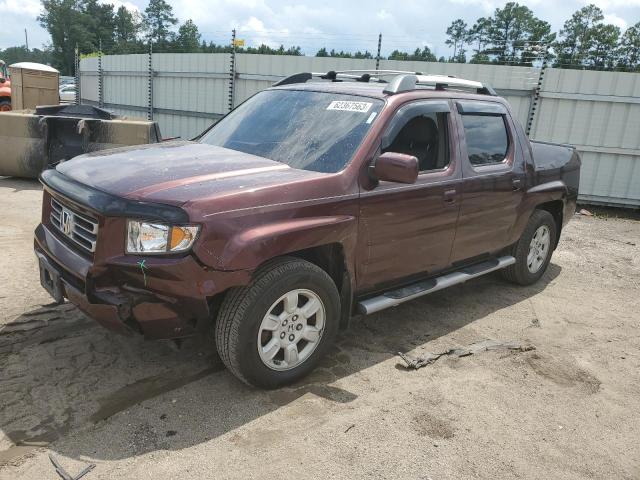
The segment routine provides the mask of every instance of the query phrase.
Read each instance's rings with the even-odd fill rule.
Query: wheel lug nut
[[[293,315],[292,319],[293,321],[297,321],[298,317],[298,315]]]
[[[285,332],[281,332],[280,337],[282,339],[284,339],[286,335]]]
[[[292,333],[289,337],[289,341],[293,341],[295,338],[295,337]]]
[[[302,328],[302,324],[298,324],[297,326],[296,324],[296,330],[301,330]]]
[[[288,322],[286,319],[282,322],[283,327],[284,326],[286,326]]]

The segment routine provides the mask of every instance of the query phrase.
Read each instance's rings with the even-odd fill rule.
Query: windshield
[[[382,100],[365,97],[321,92],[286,90],[268,90],[259,93],[242,104],[219,122],[201,138],[200,142],[223,147],[271,159],[296,168],[320,172],[333,173],[342,170],[351,159],[383,105]]]

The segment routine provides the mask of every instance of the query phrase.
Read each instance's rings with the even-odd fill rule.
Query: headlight
[[[193,244],[197,236],[200,227],[195,225],[181,226],[171,226],[164,224],[132,220],[129,220],[127,224],[127,238],[126,253],[174,253],[183,252],[189,250]]]

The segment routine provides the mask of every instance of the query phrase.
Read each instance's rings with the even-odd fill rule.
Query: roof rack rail
[[[392,94],[413,90],[420,85],[427,85],[434,86],[436,90],[444,90],[448,88],[465,88],[475,90],[479,94],[497,96],[495,90],[490,86],[477,81],[461,79],[454,76],[444,75],[418,75],[407,74],[396,76],[385,89],[383,93]]]
[[[304,72],[291,75],[273,84],[273,86],[278,86],[301,83],[305,83],[315,77],[326,80],[337,82],[344,80],[352,80],[367,83],[373,81],[381,83],[387,83],[380,78],[383,75],[371,75],[371,73],[375,73],[375,70],[332,71],[324,73],[314,72]]]
[[[418,72],[395,70],[382,70],[365,69],[357,70],[329,71],[325,73],[305,72],[291,75],[273,84],[273,86],[280,86],[301,83],[305,83],[314,77],[335,82],[346,80],[351,80],[359,82],[369,82],[388,83],[383,92],[387,94],[395,94],[415,90],[418,86],[425,85],[433,86],[437,90],[444,90],[448,88],[463,88],[475,90],[479,94],[497,96],[496,91],[490,86],[477,81],[463,79],[450,75],[429,75]],[[381,77],[388,77],[394,76],[389,82]]]

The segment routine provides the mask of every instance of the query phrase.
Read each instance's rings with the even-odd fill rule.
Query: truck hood
[[[100,151],[82,155],[58,165],[57,170],[66,176],[79,182],[105,192],[135,200],[141,200],[180,205],[200,199],[258,190],[317,177],[325,174],[291,168],[284,164],[264,158],[224,148],[188,141],[174,141],[154,144]]]

